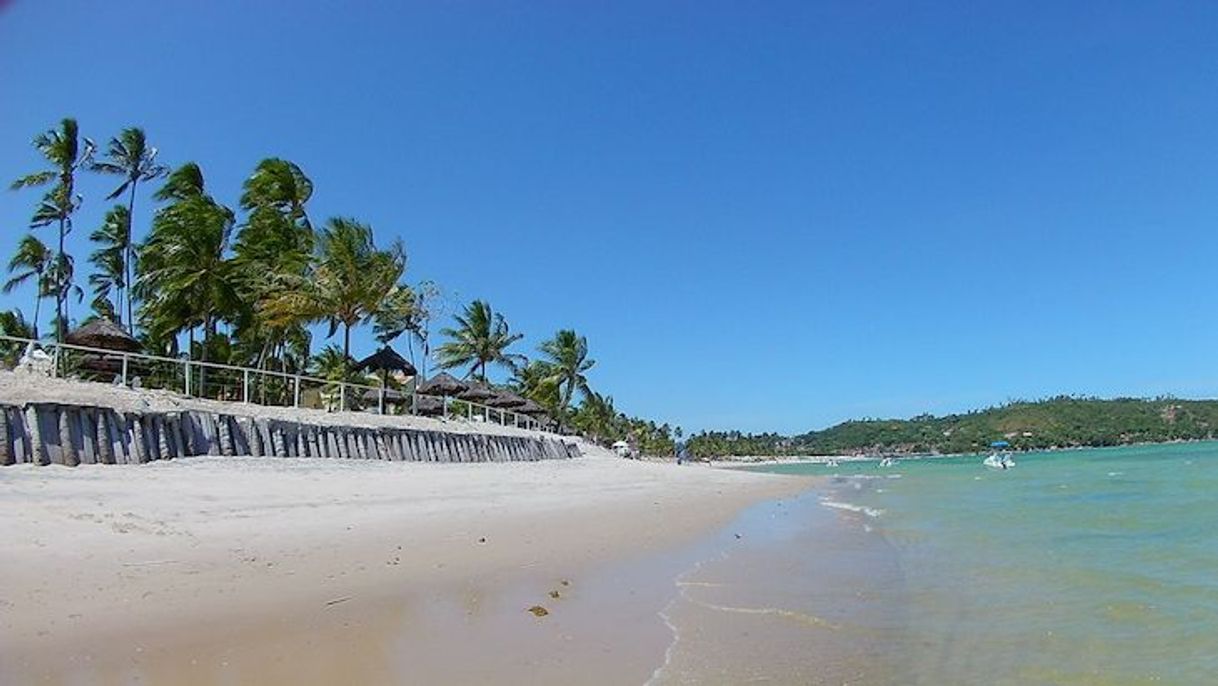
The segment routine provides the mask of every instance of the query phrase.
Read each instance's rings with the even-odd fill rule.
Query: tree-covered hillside
[[[938,417],[924,415],[905,420],[855,420],[787,439],[773,434],[747,435],[736,432],[711,432],[691,436],[690,449],[696,456],[712,458],[733,455],[797,455],[820,454],[845,455],[891,453],[957,453],[983,451],[994,441],[1007,440],[1015,450],[1026,450],[1084,446],[1110,446],[1130,443],[1213,438],[1218,424],[1218,401],[1160,398],[1151,400],[1124,398],[1108,400],[1064,396],[1036,402],[1017,402],[971,413]]]

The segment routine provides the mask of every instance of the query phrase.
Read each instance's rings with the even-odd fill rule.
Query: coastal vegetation
[[[439,367],[487,384],[494,369],[506,376],[503,386],[541,405],[559,427],[605,442],[628,439],[648,453],[671,454],[676,431],[617,412],[611,399],[593,391],[586,375],[594,366],[587,338],[566,327],[539,343],[533,360],[518,349],[523,338],[486,299],[474,299],[453,316],[454,324],[439,331],[445,340],[433,349],[430,329],[444,313],[444,291],[434,282],[407,282],[407,251],[402,241],[380,242],[372,225],[350,216],[331,217],[315,225],[309,205],[316,189],[303,168],[288,160],[270,157],[259,162],[245,181],[235,209],[211,193],[203,167],[195,160],[167,166],[143,129],[131,125],[109,139],[101,151],[71,117],[32,139],[44,166],[13,181],[12,190],[45,189],[8,265],[3,292],[28,291],[32,320],[19,309],[0,313],[0,334],[62,342],[68,331],[97,318],[110,320],[138,339],[145,353],[362,383],[378,383],[353,369],[352,333],[366,326],[382,346],[405,335],[410,355],[424,375],[433,352]],[[87,173],[116,182],[103,198],[118,203],[101,210],[100,223],[89,234],[88,277],[78,279],[67,241],[87,200],[79,185]],[[20,355],[20,346],[9,341],[0,346],[0,354],[9,365]],[[50,336],[43,334],[44,299],[55,300]],[[319,330],[328,342],[341,332],[341,344],[314,345]],[[92,294],[86,313],[73,307],[85,301],[85,283]],[[40,234],[46,226],[55,231],[49,244]]]
[[[1061,448],[1114,446],[1134,443],[1213,439],[1218,432],[1218,400],[1183,400],[1167,397],[1148,399],[1129,398],[1103,399],[1088,397],[1060,396],[1037,401],[1016,401],[983,410],[937,417],[926,414],[903,420],[868,419],[847,421],[829,428],[788,437],[776,434],[745,434],[738,432],[703,432],[690,437],[689,445],[692,455],[709,459],[737,456],[924,454],[953,454],[985,451],[993,441],[1006,441],[1013,450],[1040,450]]]

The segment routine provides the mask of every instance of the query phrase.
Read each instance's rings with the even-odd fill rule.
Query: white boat
[[[831,467],[836,467],[840,466],[838,461],[834,459],[829,459],[825,464],[826,466]]]
[[[1016,465],[1009,453],[1004,450],[1009,447],[1009,443],[1005,441],[996,441],[991,444],[991,448],[995,450],[983,461],[983,465],[990,469],[1001,470],[1007,470],[1012,468]]]
[[[890,467],[896,465],[896,459],[891,457],[884,457],[880,462],[878,466],[881,467]]]

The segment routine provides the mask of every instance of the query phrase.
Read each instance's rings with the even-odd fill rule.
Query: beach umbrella
[[[387,344],[374,353],[356,363],[354,367],[355,371],[380,371],[381,388],[387,388],[388,382],[388,376],[390,372],[401,372],[410,377],[417,376],[417,370],[412,364],[389,346]],[[369,393],[365,393],[365,400],[378,402],[380,408],[380,397],[368,400]],[[385,400],[388,401],[388,393],[385,393]]]
[[[547,410],[543,407],[531,399],[526,398],[524,405],[520,406],[517,410],[520,413],[532,416],[549,414]]]
[[[414,412],[419,415],[426,416],[432,416],[441,415],[444,411],[444,404],[439,398],[423,395],[413,395],[414,407]]]
[[[515,409],[515,411],[525,415],[530,418],[534,425],[537,425],[539,420],[548,417],[549,411],[531,399],[525,398],[525,404]]]
[[[446,373],[441,373],[417,387],[416,394],[421,394],[427,396],[443,396],[442,414],[447,418],[448,400],[449,396],[455,396],[469,388],[469,384],[461,381]]]
[[[378,371],[383,373],[394,372],[401,372],[408,376],[417,376],[417,370],[411,363],[390,347],[386,345],[374,353],[357,362],[355,366],[355,371]]]
[[[473,380],[469,380],[467,389],[456,395],[457,399],[471,403],[468,407],[467,417],[472,419],[474,413],[473,408],[473,404],[481,404],[490,399],[496,396],[496,391],[479,382]]]
[[[67,343],[80,346],[127,352],[139,352],[142,346],[139,341],[134,338],[114,322],[104,318],[98,318],[69,333],[65,339]]]
[[[487,400],[496,396],[497,392],[476,381],[468,381],[466,389],[456,395],[457,399],[473,402],[479,402]]]
[[[526,404],[526,400],[512,393],[505,391],[499,391],[496,395],[484,402],[490,407],[500,409],[500,413],[501,423],[506,423],[506,419],[505,410],[512,409],[515,415],[515,408],[520,408]]]
[[[384,393],[384,401],[388,403],[401,403],[407,401],[408,396],[399,391],[391,389],[387,389],[383,391]],[[378,402],[380,398],[380,391],[373,389],[368,389],[362,396],[364,401],[369,403]]]
[[[446,373],[441,373],[428,380],[418,386],[417,392],[423,395],[432,396],[443,396],[445,397],[454,396],[466,390],[470,385],[457,379]]]
[[[523,407],[527,402],[525,399],[506,391],[499,391],[485,401],[486,405],[496,408],[504,408],[509,409]]]

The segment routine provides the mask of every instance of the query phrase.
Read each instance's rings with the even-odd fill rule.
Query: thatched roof
[[[414,399],[414,410],[417,414],[427,416],[439,415],[443,413],[443,403],[440,399],[423,395],[416,395]]]
[[[397,390],[393,389],[386,389],[384,392],[385,403],[399,403],[408,402],[408,396]],[[370,389],[365,391],[362,397],[365,402],[370,403],[378,403],[380,394],[377,390]]]
[[[69,333],[66,337],[66,342],[70,344],[101,349],[131,352],[139,352],[142,346],[139,341],[134,338],[119,326],[108,319],[98,318]]]
[[[481,402],[494,397],[498,394],[496,391],[476,381],[466,381],[467,388],[456,396],[458,399],[472,402]]]
[[[525,398],[525,404],[516,409],[517,412],[531,416],[538,415],[544,415],[548,414],[548,410],[532,400]]]
[[[489,407],[510,409],[524,406],[528,402],[524,399],[512,393],[504,391],[500,391],[483,402]]]
[[[468,388],[468,384],[457,379],[446,373],[440,373],[418,386],[417,392],[423,395],[436,396],[455,396]]]
[[[417,376],[417,370],[411,363],[387,345],[355,364],[356,371],[372,370],[377,371],[402,371],[408,376]]]

